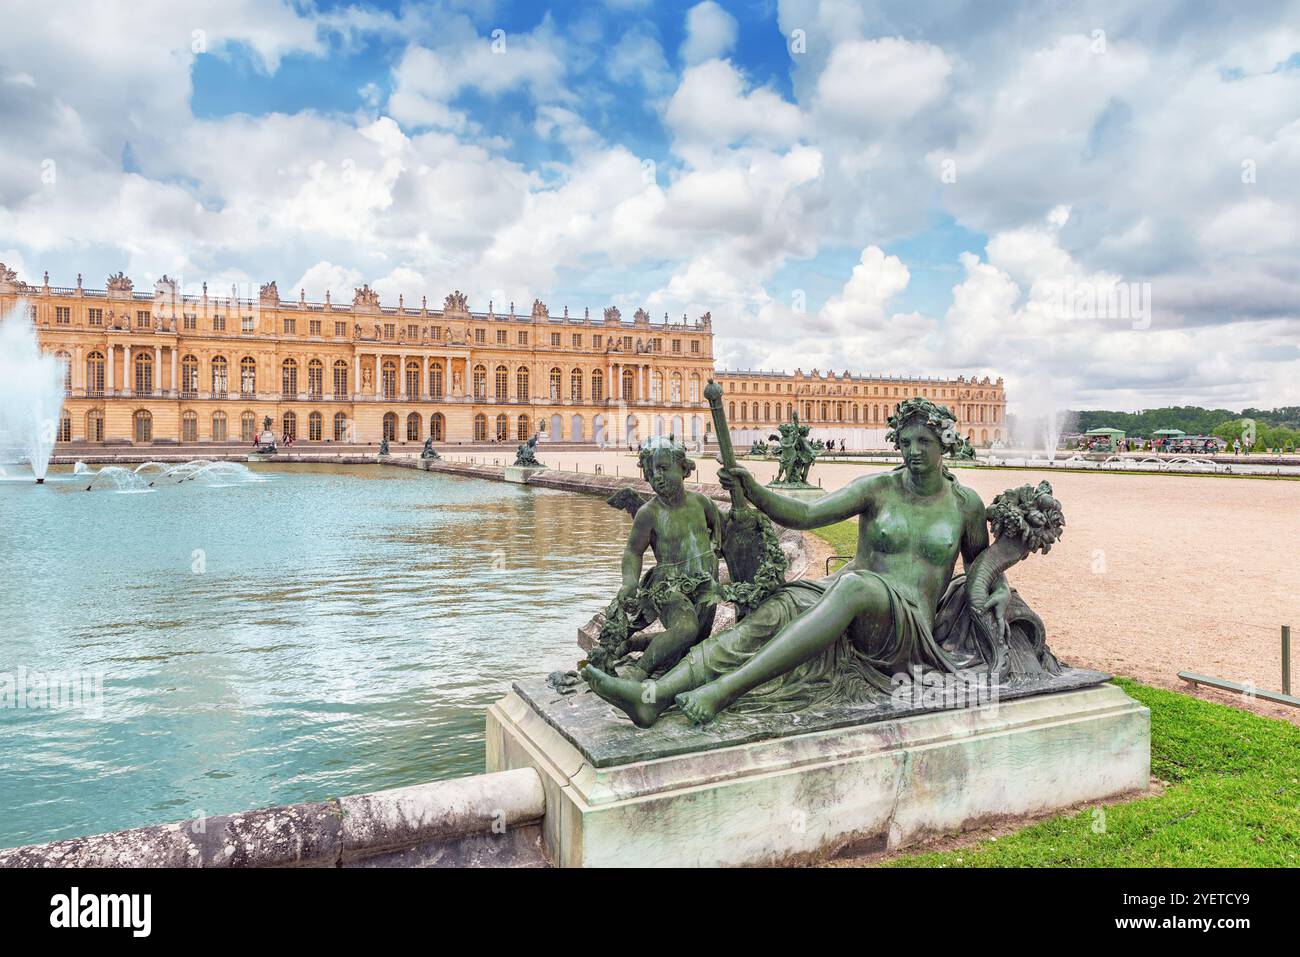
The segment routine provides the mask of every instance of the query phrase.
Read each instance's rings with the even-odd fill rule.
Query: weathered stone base
[[[545,467],[533,466],[506,466],[504,469],[504,477],[505,481],[517,484],[526,484],[530,475],[545,470]]]
[[[1097,685],[968,708],[820,729],[733,745],[599,767],[516,690],[489,708],[487,724],[487,770],[533,767],[539,772],[545,793],[544,846],[557,866],[702,866],[776,864],[823,860],[845,847],[893,849],[1002,817],[1040,813],[1145,788],[1149,785],[1149,711],[1112,685]]]

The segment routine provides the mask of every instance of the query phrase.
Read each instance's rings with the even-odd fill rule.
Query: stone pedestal
[[[539,771],[547,799],[542,836],[551,859],[558,866],[703,866],[795,863],[825,859],[849,845],[859,850],[896,848],[1003,817],[1041,813],[1144,788],[1149,784],[1149,712],[1095,672],[1069,670],[1043,686],[1059,689],[1018,697],[1012,691],[993,703],[960,709],[908,713],[891,705],[843,706],[782,716],[725,715],[704,729],[691,728],[682,715],[669,711],[653,729],[640,730],[591,693],[562,697],[540,683],[520,684],[488,710],[487,771],[532,767]]]
[[[504,467],[504,477],[505,481],[519,484],[526,484],[530,475],[545,470],[545,466],[512,466]]]

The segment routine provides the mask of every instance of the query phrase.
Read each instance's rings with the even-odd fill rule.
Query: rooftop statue
[[[518,446],[516,458],[514,465],[525,467],[545,467],[536,459],[536,448],[539,436],[536,432],[528,441]]]
[[[627,714],[639,727],[651,727],[674,704],[695,723],[710,722],[723,712],[789,711],[836,701],[872,703],[887,701],[901,676],[984,674],[1000,685],[1060,674],[1061,667],[1046,646],[1042,622],[1008,586],[1003,572],[1033,551],[1047,552],[1063,531],[1064,516],[1047,483],[1006,491],[987,510],[976,492],[961,485],[941,460],[959,441],[943,423],[956,418],[950,410],[925,398],[903,400],[889,419],[889,438],[903,456],[903,464],[892,471],[867,475],[815,501],[796,500],[760,484],[750,472],[727,461],[724,421],[717,429],[725,463],[718,476],[723,485],[783,527],[809,530],[858,517],[858,543],[854,559],[826,579],[787,581],[732,626],[699,642],[663,676],[636,682],[589,665],[581,673],[595,693]],[[959,554],[969,574],[953,575]],[[997,541],[990,547],[990,524]]]

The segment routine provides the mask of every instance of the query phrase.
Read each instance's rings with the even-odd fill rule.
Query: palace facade
[[[880,449],[889,447],[887,418],[904,398],[924,397],[950,408],[956,416],[958,431],[977,447],[1006,439],[1006,399],[1004,380],[961,376],[951,379],[898,376],[869,376],[814,370],[807,373],[797,369],[793,375],[759,371],[720,371],[714,374],[726,395],[728,422],[737,443],[764,439],[793,414],[810,427],[810,437],[838,443],[842,438],[849,449]]]
[[[276,433],[311,443],[457,443],[522,441],[539,431],[551,442],[630,443],[669,431],[690,442],[707,437],[712,424],[702,390],[711,377],[722,383],[737,444],[765,436],[794,411],[813,427],[814,438],[845,439],[852,448],[886,447],[884,419],[901,398],[922,394],[955,408],[963,432],[979,445],[1002,439],[1006,432],[1003,381],[863,377],[849,374],[714,371],[711,316],[692,322],[653,322],[642,308],[627,322],[614,307],[597,317],[554,316],[540,300],[524,316],[508,311],[471,312],[464,294],[452,292],[438,308],[383,304],[368,285],[355,290],[350,304],[281,298],[275,281],[262,285],[256,295],[185,293],[167,276],[143,293],[121,272],[109,278],[104,289],[65,287],[26,283],[0,263],[0,317],[22,304],[34,322],[42,348],[65,362],[65,405],[57,436],[63,442],[147,445],[252,442],[268,416]]]

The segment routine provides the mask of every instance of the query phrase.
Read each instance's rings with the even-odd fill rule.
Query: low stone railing
[[[195,868],[260,867],[457,866],[546,866],[540,824],[545,812],[545,799],[539,775],[529,767],[316,802],[289,805],[0,850],[0,867],[172,867]]]

